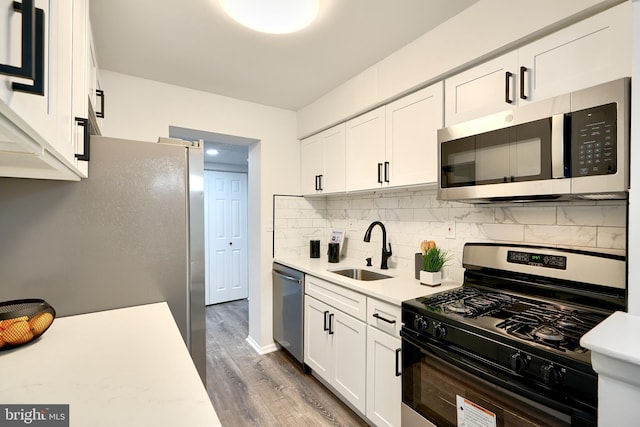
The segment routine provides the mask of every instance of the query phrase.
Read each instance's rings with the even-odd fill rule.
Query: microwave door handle
[[[566,172],[565,163],[565,150],[569,150],[566,144],[570,143],[568,139],[565,142],[565,127],[569,130],[569,122],[564,118],[569,117],[564,114],[559,114],[552,116],[551,150],[552,178],[564,178],[568,177]]]

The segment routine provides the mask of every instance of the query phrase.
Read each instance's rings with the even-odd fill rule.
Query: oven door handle
[[[523,376],[515,371],[490,361],[484,359],[474,354],[452,345],[443,346],[439,344],[432,337],[425,337],[419,342],[401,329],[401,336],[419,349],[424,353],[431,353],[457,366],[463,365],[477,373],[494,376],[499,372],[506,373],[514,376],[521,377]],[[473,362],[478,362],[489,366],[486,368],[479,364]]]

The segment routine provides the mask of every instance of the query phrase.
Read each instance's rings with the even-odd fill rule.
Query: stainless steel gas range
[[[402,426],[527,426],[531,425],[566,426],[596,425],[597,408],[597,376],[591,367],[590,352],[579,344],[581,336],[603,320],[614,311],[626,309],[626,259],[622,256],[585,251],[534,246],[472,243],[464,245],[465,280],[462,288],[404,302],[402,306],[403,401]]]

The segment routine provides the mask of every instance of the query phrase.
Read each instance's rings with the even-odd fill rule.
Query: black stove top
[[[587,351],[579,345],[580,337],[606,318],[606,314],[506,293],[489,291],[466,286],[454,290],[416,299],[412,306],[425,315],[435,315],[442,320],[449,319],[480,327],[489,332],[505,334],[515,339],[530,342],[569,354],[574,353],[581,354]]]

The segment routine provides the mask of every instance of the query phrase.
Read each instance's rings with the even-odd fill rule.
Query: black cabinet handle
[[[382,163],[378,163],[377,165],[378,169],[378,183],[383,183],[382,176],[382,169],[383,165]]]
[[[328,321],[328,317],[329,311],[324,311],[324,320],[323,331],[329,331]]]
[[[524,79],[526,71],[527,73],[527,68],[521,65],[520,70],[520,98],[526,101],[527,97],[524,92],[525,92],[525,81]]]
[[[377,313],[374,313],[373,316],[375,318],[383,321],[390,324],[395,324],[396,322],[396,320],[390,320],[385,318],[381,316]]]
[[[514,75],[510,72],[508,70],[505,74],[505,102],[510,104],[514,101],[510,98],[510,89],[511,77]]]
[[[334,313],[331,313],[329,316],[329,335],[330,335],[334,334],[333,327],[333,323]]]
[[[395,358],[395,368],[396,372],[395,373],[396,377],[401,375],[402,374],[400,368],[400,357],[401,348],[399,348],[395,350],[396,357]]]
[[[319,179],[319,175],[316,175],[315,178],[315,190],[318,191],[319,189],[319,182],[318,184]]]
[[[390,163],[387,161],[385,161],[384,164],[384,181],[388,183],[389,181],[389,167]]]
[[[22,3],[15,1],[13,3],[13,10],[22,14],[21,19],[21,62],[20,66],[14,66],[6,64],[0,64],[0,73],[7,75],[26,78],[30,79],[34,79],[35,67],[35,11],[34,0],[23,0]]]
[[[95,112],[97,118],[104,118],[105,104],[105,98],[104,91],[97,88],[96,92],[96,96],[100,98],[100,111],[96,111],[96,114]]]
[[[44,68],[45,46],[45,18],[43,9],[35,8],[35,35],[33,44],[35,52],[34,53],[35,58],[33,74],[30,78],[34,81],[31,85],[13,82],[12,85],[12,90],[26,93],[40,95],[44,95]],[[18,7],[22,10],[21,4],[17,3]],[[16,2],[14,2],[14,10],[16,7]]]
[[[89,145],[90,138],[90,134],[89,121],[88,119],[76,117],[75,120],[80,127],[81,125],[84,129],[83,134],[83,154],[75,154],[75,157],[79,160],[86,161],[90,161],[90,143]]]
[[[323,189],[323,175],[319,175],[318,178],[319,176],[319,186],[318,190],[322,191]]]

